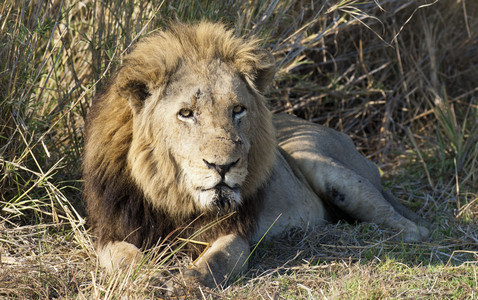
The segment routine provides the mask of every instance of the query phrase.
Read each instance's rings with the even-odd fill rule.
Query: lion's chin
[[[213,211],[219,214],[226,214],[235,211],[242,201],[242,198],[240,192],[234,189],[227,187],[222,186],[206,190],[201,190],[199,194],[199,202],[201,207],[207,210]]]

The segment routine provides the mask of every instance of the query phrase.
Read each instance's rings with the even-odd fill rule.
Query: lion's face
[[[171,215],[186,217],[207,211],[223,213],[231,211],[242,205],[246,207],[269,178],[276,156],[276,143],[272,117],[261,94],[272,80],[275,68],[273,56],[257,46],[257,41],[237,38],[223,27],[205,22],[195,25],[175,25],[171,29],[144,39],[126,56],[114,81],[115,88],[109,97],[120,107],[129,106],[133,120],[128,119],[123,128],[130,138],[127,143],[117,143],[127,151],[127,167],[124,171],[135,183],[147,200],[157,208]],[[112,131],[110,139],[114,142],[117,134]]]
[[[192,199],[199,210],[211,210],[224,213],[234,210],[241,204],[247,187],[251,185],[248,181],[251,146],[259,142],[255,129],[260,132],[259,123],[263,119],[270,121],[270,115],[256,92],[237,71],[219,60],[203,64],[183,65],[170,78],[167,85],[150,92],[140,109],[134,109],[133,145],[143,151],[130,151],[129,160],[138,183],[144,186],[145,191],[151,191],[150,198],[161,197],[155,194],[154,188],[148,180],[157,180],[155,174],[144,175],[148,172],[159,174],[167,167],[164,163],[165,155],[169,156],[173,165],[176,183]],[[144,157],[155,161],[154,168],[147,168],[147,163],[140,161]],[[268,149],[272,156],[275,149]],[[134,141],[141,141],[138,146]]]
[[[168,135],[166,142],[170,152],[177,163],[184,184],[198,206],[202,208],[216,208],[227,211],[241,203],[241,189],[248,173],[248,155],[251,145],[250,136],[251,124],[250,119],[254,117],[254,96],[250,93],[246,84],[231,68],[222,63],[216,61],[191,72],[191,68],[184,67],[178,71],[164,92],[164,97],[150,109],[146,109],[145,113],[151,116],[151,122],[158,123],[164,123],[174,134]]]

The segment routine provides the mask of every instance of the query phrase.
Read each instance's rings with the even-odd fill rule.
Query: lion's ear
[[[116,87],[117,91],[121,97],[127,99],[130,105],[135,112],[138,112],[143,106],[146,99],[151,95],[144,73],[139,72],[133,68],[129,67],[122,67],[119,72],[116,79]]]
[[[276,69],[275,64],[275,60],[272,54],[268,51],[264,50],[260,50],[257,54],[259,59],[256,65],[256,74],[255,78],[254,83],[257,89],[262,93],[264,93],[269,85],[270,85],[274,77]]]

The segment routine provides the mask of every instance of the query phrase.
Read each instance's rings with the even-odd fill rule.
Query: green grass
[[[233,284],[223,290],[202,290],[201,298],[359,299],[412,298],[462,299],[477,298],[478,224],[478,55],[478,2],[445,0],[436,2],[422,0],[346,1],[280,1],[246,0],[206,1],[200,0],[182,1],[21,1],[5,0],[0,6],[0,297],[27,298],[117,298],[121,295],[137,298],[151,298],[164,296],[164,282],[189,262],[180,252],[160,267],[147,263],[142,269],[108,277],[96,265],[92,235],[85,226],[80,169],[85,117],[94,94],[104,85],[121,58],[141,36],[151,34],[171,19],[222,21],[241,35],[261,37],[264,47],[272,52],[277,60],[278,72],[268,95],[272,111],[291,113],[348,133],[360,150],[385,172],[385,184],[402,201],[432,223],[431,239],[423,243],[405,244],[387,230],[371,224],[333,224],[307,232],[293,231],[282,239],[259,246],[251,258],[251,268]]]

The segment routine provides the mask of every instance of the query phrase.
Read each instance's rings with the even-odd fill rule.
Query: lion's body
[[[416,217],[383,192],[377,168],[357,152],[349,138],[333,130],[286,115],[272,116],[261,94],[273,78],[274,66],[271,56],[256,46],[256,42],[235,37],[220,25],[201,23],[193,26],[176,24],[169,30],[144,40],[127,56],[109,87],[97,97],[88,116],[84,162],[85,195],[90,222],[98,238],[98,251],[101,264],[111,270],[140,258],[140,248],[145,249],[168,237],[186,237],[220,219],[220,223],[194,238],[208,243],[212,246],[185,275],[208,285],[219,282],[237,266],[243,265],[249,251],[249,242],[257,241],[269,229],[269,236],[280,234],[291,227],[321,224],[334,217],[333,210],[339,210],[356,219],[381,223],[404,232],[404,237],[412,241],[425,237],[428,231],[414,223]]]

